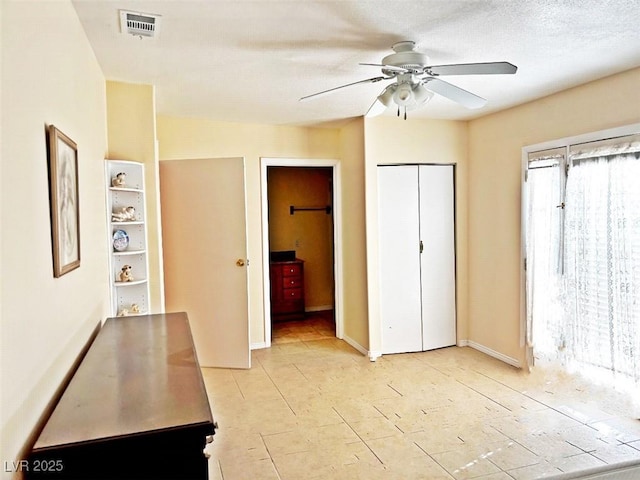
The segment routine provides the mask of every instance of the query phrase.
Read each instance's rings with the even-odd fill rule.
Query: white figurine
[[[129,313],[127,309],[125,308],[124,308],[120,310],[117,315],[119,317],[123,317],[128,316]]]
[[[141,312],[140,311],[138,304],[133,303],[131,306],[131,310],[130,308],[131,313],[137,314]]]
[[[131,268],[133,268],[129,265],[124,265],[122,268],[120,274],[119,272],[119,277],[121,282],[129,282],[133,281],[133,277],[131,273]]]
[[[120,188],[124,188],[126,185],[126,174],[127,173],[121,172],[116,174],[116,175],[112,180],[112,186],[115,187]]]
[[[118,211],[114,211],[112,214],[112,222],[118,222],[135,221],[135,209],[132,205],[127,207],[123,207]]]

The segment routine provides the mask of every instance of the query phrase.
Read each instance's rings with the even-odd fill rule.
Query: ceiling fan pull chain
[[[397,116],[400,117],[400,106],[398,106],[397,112]]]
[[[404,120],[408,119],[407,118],[406,105],[404,108]]]

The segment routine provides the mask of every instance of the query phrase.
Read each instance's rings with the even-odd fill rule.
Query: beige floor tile
[[[541,462],[541,463],[512,470],[509,470],[507,473],[516,480],[536,480],[564,473],[560,469],[547,462]]]
[[[394,423],[383,417],[376,418],[353,422],[349,422],[349,426],[353,429],[360,438],[365,441],[375,439],[401,435],[402,433],[394,424]]]
[[[331,464],[331,459],[317,451],[305,451],[293,453],[273,456],[273,462],[282,480],[290,480],[330,478],[333,468]],[[250,477],[254,479],[260,477]]]
[[[214,437],[214,441],[207,446],[207,452],[217,459],[235,459],[239,462],[243,462],[270,458],[264,442],[261,435],[250,431],[246,429],[223,429],[217,431]]]
[[[499,446],[462,445],[452,450],[441,453],[431,454],[432,458],[446,469],[454,478],[464,480],[474,478],[479,476],[497,473],[502,470],[489,460],[495,448],[499,448]]]
[[[559,434],[564,440],[586,452],[594,451],[603,447],[611,443],[616,444],[620,444],[617,440],[609,438],[603,438],[604,436],[598,431],[586,425],[582,425],[560,432]]]
[[[491,446],[491,450],[487,454],[487,458],[501,469],[506,471],[536,464],[541,463],[542,459],[524,447],[515,442],[500,442]]]
[[[334,324],[312,320],[275,326],[272,348],[252,351],[252,369],[242,370],[203,368],[203,375],[213,414],[220,426],[213,444],[208,446],[211,480],[258,479],[302,480],[313,479],[426,479],[481,478],[492,480],[535,477],[558,471],[572,472],[610,462],[640,458],[640,422],[625,416],[629,414],[628,401],[615,392],[593,386],[573,375],[540,365],[531,372],[517,369],[472,349],[453,347],[429,352],[387,355],[374,362],[334,336]]]
[[[513,477],[506,473],[507,472],[501,472],[503,471],[496,473],[477,477],[473,480],[513,480]]]
[[[326,425],[315,428],[306,428],[306,438],[312,443],[316,445],[320,445],[324,447],[334,445],[340,445],[348,443],[360,443],[361,439],[351,427],[345,423],[340,423],[338,424]]]
[[[208,480],[224,480],[222,476],[221,467],[218,459],[214,458],[210,458],[208,462]]]
[[[618,417],[613,417],[596,422],[590,423],[589,426],[595,429],[601,434],[601,438],[609,443],[614,443],[612,440],[614,439],[622,443],[626,443],[640,440],[640,420],[629,419],[625,419]]]
[[[513,392],[503,395],[491,396],[496,402],[516,415],[521,414],[525,414],[529,412],[547,409],[549,407],[538,401],[520,393],[511,391]]]
[[[626,444],[612,445],[610,444],[597,449],[590,453],[597,458],[609,464],[612,464],[630,461],[640,461],[640,451]]]
[[[413,442],[400,435],[371,440],[365,442],[380,461],[386,465],[390,465],[401,461],[405,461],[413,458],[426,456],[426,453]]]
[[[243,480],[250,479],[273,480],[281,480],[277,472],[271,459],[265,459],[256,461],[244,462],[239,462],[232,460],[220,460],[220,468],[223,480]]]
[[[347,423],[382,417],[382,414],[371,404],[366,402],[349,399],[335,402],[334,407],[335,410]]]
[[[311,442],[307,439],[306,432],[299,429],[292,431],[267,435],[263,435],[262,438],[271,457],[301,452],[305,452],[313,449]]]
[[[453,428],[448,428],[429,431],[428,430],[408,435],[406,437],[417,444],[422,450],[431,455],[443,452],[451,451],[464,446],[464,442],[458,435],[457,429]]]
[[[517,440],[521,445],[540,457],[549,460],[559,458],[569,457],[585,453],[581,449],[564,440],[560,434],[551,434],[529,435],[521,437]]]
[[[583,453],[581,454],[569,457],[552,459],[548,461],[563,472],[575,472],[605,465],[605,462],[588,453]]]
[[[451,428],[456,432],[457,437],[461,439],[466,444],[474,444],[485,445],[509,440],[509,438],[499,431],[488,425],[483,421],[477,421],[479,420],[474,418],[472,422],[465,418],[461,418],[459,423]]]
[[[330,476],[326,477],[332,480],[391,480],[392,478],[387,467],[379,463],[377,465],[356,463],[355,464],[337,465],[333,467]]]
[[[385,465],[388,469],[389,478],[400,480],[451,480],[455,478],[433,459],[427,456],[420,456],[418,457],[399,458],[392,463]]]

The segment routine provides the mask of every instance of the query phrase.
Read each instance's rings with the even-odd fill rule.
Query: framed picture
[[[48,128],[50,199],[54,276],[59,277],[79,267],[80,261],[79,204],[78,185],[78,167],[77,144],[51,124]]]

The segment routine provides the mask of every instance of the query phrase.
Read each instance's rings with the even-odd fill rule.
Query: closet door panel
[[[391,353],[422,351],[422,336],[420,282],[418,168],[414,166],[378,166],[380,279],[380,308],[382,327],[382,353],[386,354]]]
[[[422,336],[423,350],[427,350],[449,346],[456,344],[455,281],[454,186],[453,165],[426,165],[419,167],[420,199],[420,237],[423,243],[423,251],[421,259],[422,307],[423,323]]]

